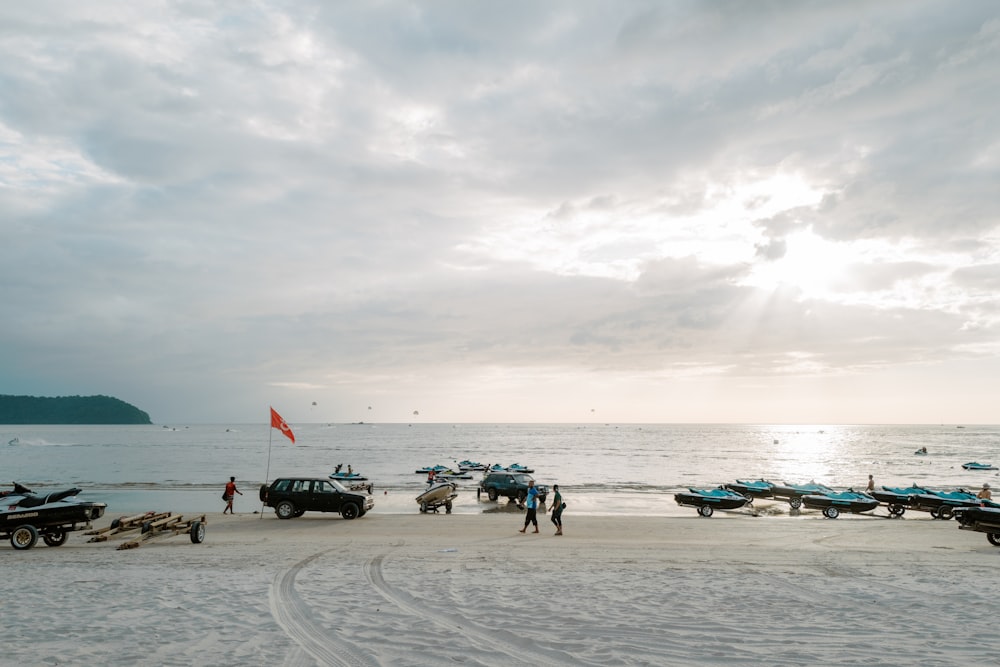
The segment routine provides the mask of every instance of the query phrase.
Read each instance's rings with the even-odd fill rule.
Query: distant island
[[[71,424],[152,424],[149,414],[117,398],[101,395],[93,396],[43,397],[26,396],[0,395],[0,424],[46,424],[50,425]]]

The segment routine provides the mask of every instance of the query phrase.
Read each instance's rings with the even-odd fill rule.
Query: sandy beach
[[[209,515],[206,542],[193,545],[185,534],[158,540],[132,550],[115,550],[121,540],[90,544],[82,533],[73,533],[62,548],[39,546],[21,553],[3,545],[6,648],[0,663],[34,665],[577,665],[997,665],[997,641],[991,618],[1000,550],[988,544],[983,534],[958,530],[956,524],[917,516],[900,520],[853,516],[831,521],[812,516],[614,517],[565,516],[565,536],[555,536],[547,515],[541,517],[539,534],[520,534],[521,514],[456,515],[375,513],[354,521],[317,513],[282,522],[270,514]]]

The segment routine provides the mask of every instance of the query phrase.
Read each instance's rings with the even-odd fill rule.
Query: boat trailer
[[[117,550],[123,550],[137,548],[144,542],[188,533],[191,543],[199,544],[204,541],[207,522],[204,514],[192,519],[184,519],[183,515],[174,515],[169,512],[158,513],[154,512],[115,519],[108,527],[90,531],[83,534],[94,536],[87,542],[103,542],[112,537],[127,536],[133,538],[118,545]]]

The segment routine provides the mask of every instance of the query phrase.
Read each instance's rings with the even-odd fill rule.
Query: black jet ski
[[[38,494],[15,481],[13,491],[0,493],[0,539],[9,538],[13,547],[19,550],[31,549],[40,535],[48,546],[60,546],[65,543],[68,532],[90,528],[90,522],[103,516],[107,504],[80,500],[76,497],[82,489],[72,488],[45,494]]]
[[[984,507],[963,507],[954,509],[954,515],[958,521],[960,529],[986,533],[988,542],[995,546],[1000,546],[1000,507],[982,506]]]
[[[879,501],[867,494],[850,490],[842,492],[835,492],[824,494],[813,494],[802,496],[802,500],[805,507],[811,509],[821,509],[825,517],[833,519],[837,518],[841,512],[860,513],[873,510],[879,506]]]
[[[741,508],[750,502],[750,498],[723,487],[711,489],[703,489],[689,488],[687,492],[675,493],[674,498],[678,505],[696,507],[700,515],[704,517],[710,517],[716,508],[724,510]]]

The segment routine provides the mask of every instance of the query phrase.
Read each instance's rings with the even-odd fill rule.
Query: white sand
[[[316,513],[282,522],[270,514],[210,515],[206,542],[196,546],[183,534],[127,551],[114,550],[119,541],[91,545],[81,533],[72,533],[66,546],[18,552],[2,545],[5,647],[0,664],[49,665],[706,665],[998,665],[998,642],[993,620],[1000,550],[988,544],[983,534],[958,530],[955,522],[934,521],[921,514],[901,520],[847,516],[840,519],[744,516],[627,518],[565,516],[566,536],[555,537],[547,516],[540,517],[541,534],[519,534],[521,515],[386,515],[375,511],[356,521]]]

